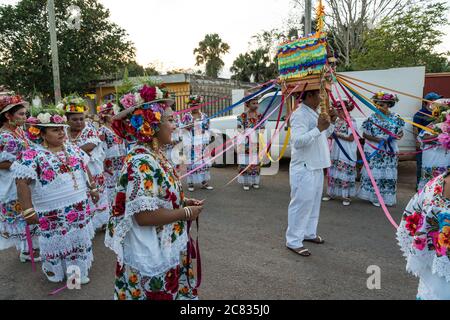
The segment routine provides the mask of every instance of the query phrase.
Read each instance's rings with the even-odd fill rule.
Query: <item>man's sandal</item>
[[[295,249],[288,247],[286,248],[288,249],[299,255],[304,257],[308,257],[312,255],[311,254],[307,248],[302,247],[302,248]]]
[[[314,239],[304,239],[305,242],[310,242],[316,244],[323,244],[326,242],[321,238],[323,237],[318,236]]]

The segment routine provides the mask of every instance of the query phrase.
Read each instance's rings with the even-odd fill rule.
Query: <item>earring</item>
[[[159,149],[159,142],[157,138],[155,136],[152,140],[152,147],[154,151],[155,149],[155,151]]]

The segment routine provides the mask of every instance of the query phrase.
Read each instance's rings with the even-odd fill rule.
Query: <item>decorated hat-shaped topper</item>
[[[24,100],[20,95],[16,95],[8,93],[6,94],[0,95],[0,114],[6,113],[7,112],[16,106],[20,105],[26,108],[30,107],[29,106],[29,103]]]
[[[173,100],[168,98],[168,92],[152,84],[144,83],[144,84],[134,87],[133,90],[123,95],[119,100],[119,109],[121,110],[114,118],[112,127],[118,135],[129,142],[139,141],[145,143],[151,142],[158,131],[165,111],[174,104]]]
[[[62,110],[66,113],[84,113],[89,110],[86,101],[82,98],[76,94],[73,94],[66,97],[56,106],[58,110],[59,109]]]
[[[317,28],[316,32],[298,39],[286,41],[278,46],[277,56],[278,60],[279,79],[282,81],[296,81],[311,75],[320,75],[324,72],[329,56],[329,51],[327,41],[327,35],[324,31],[324,21],[325,13],[322,1],[319,1],[317,9]],[[310,90],[318,89],[317,87]]]
[[[203,96],[199,95],[190,95],[187,100],[186,102],[188,106],[197,106],[203,103],[204,101]]]

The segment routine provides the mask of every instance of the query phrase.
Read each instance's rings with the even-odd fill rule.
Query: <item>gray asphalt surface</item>
[[[415,299],[418,281],[406,273],[404,260],[395,239],[395,231],[383,214],[382,210],[366,202],[355,200],[350,207],[343,207],[339,201],[323,202],[318,233],[326,239],[326,245],[307,244],[312,253],[312,257],[304,258],[296,255],[285,248],[284,234],[287,224],[287,212],[289,197],[288,162],[282,162],[279,175],[263,177],[261,189],[245,193],[236,182],[225,188],[225,184],[237,174],[235,167],[214,168],[212,184],[217,188],[213,191],[197,191],[187,196],[208,200],[201,218],[200,241],[203,264],[203,282],[199,291],[201,299],[281,299],[285,300],[302,299]],[[12,249],[0,252],[0,299],[50,299],[54,300],[97,299],[112,299],[115,265],[115,255],[103,245],[104,233],[98,233],[94,243],[94,264],[90,273],[91,283],[78,290],[66,290],[52,297],[47,294],[63,286],[49,283],[39,268],[37,273],[32,273],[30,264],[19,263],[17,252]],[[414,193],[415,177],[415,163],[403,162],[400,166],[398,205],[390,209],[395,221],[400,221],[402,210]],[[381,268],[381,290],[368,290],[366,283],[368,278],[367,269],[371,264]]]

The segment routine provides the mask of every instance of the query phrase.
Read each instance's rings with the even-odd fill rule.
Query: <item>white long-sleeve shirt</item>
[[[322,132],[321,133],[317,127],[319,114],[315,111],[304,104],[300,104],[302,105],[295,111],[291,117],[291,161],[290,166],[291,170],[297,170],[306,165],[307,170],[315,170],[327,168],[331,167],[330,152],[327,141],[327,137],[331,136],[334,130],[334,125],[330,125],[328,129]]]

